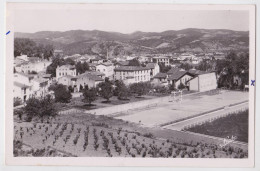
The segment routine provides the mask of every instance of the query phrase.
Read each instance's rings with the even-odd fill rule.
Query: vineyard
[[[183,143],[183,144],[174,142],[168,139],[158,139],[150,133],[144,133],[134,132],[120,128],[112,128],[103,123],[98,123],[92,124],[60,122],[50,123],[38,123],[18,122],[14,122],[14,156],[67,156],[90,157],[156,157],[179,158],[243,158],[247,157],[247,153],[240,149],[227,146],[223,148],[213,144],[200,143],[192,144]]]

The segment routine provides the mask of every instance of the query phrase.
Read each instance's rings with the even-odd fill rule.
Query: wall
[[[198,81],[198,77],[197,77],[193,79],[189,82],[189,86],[190,90],[198,91],[199,90],[199,86],[198,83],[199,85]]]
[[[197,76],[199,77],[199,91],[202,92],[212,90],[217,88],[217,82],[216,75],[213,71],[213,73],[209,73]]]

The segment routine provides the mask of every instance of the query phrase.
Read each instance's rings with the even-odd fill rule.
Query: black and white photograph
[[[22,164],[23,159],[28,165],[35,165],[44,159],[50,163],[59,160],[64,161],[63,165],[73,165],[74,163],[65,163],[66,159],[81,160],[91,165],[90,160],[105,160],[118,165],[120,160],[127,165],[128,158],[133,165],[149,165],[139,161],[166,161],[173,165],[179,162],[184,166],[186,159],[199,159],[201,167],[219,160],[217,168],[234,163],[251,165],[254,158],[254,129],[255,41],[254,5],[215,5],[194,5],[96,4],[57,4],[7,3],[7,27],[10,31],[7,43],[6,67],[8,76],[6,86],[6,123],[7,151],[9,164]]]

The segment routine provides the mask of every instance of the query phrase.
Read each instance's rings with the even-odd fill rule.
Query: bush
[[[62,85],[63,84],[59,84],[55,86],[54,89],[55,101],[58,102],[65,103],[69,103],[71,98],[72,98],[71,92],[68,90],[67,90],[66,86]]]
[[[151,83],[149,82],[140,82],[138,83],[134,83],[130,85],[130,89],[131,93],[134,93],[138,95],[139,96],[141,96],[147,94],[152,88]]]

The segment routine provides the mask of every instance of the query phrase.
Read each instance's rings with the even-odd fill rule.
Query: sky
[[[171,10],[166,11],[166,10],[124,10],[77,10],[17,10],[15,13],[15,20],[14,25],[15,32],[26,32],[31,33],[41,31],[57,31],[80,30],[98,30],[125,33],[132,33],[136,31],[151,32],[160,32],[168,30],[179,30],[187,28],[221,29],[227,29],[239,31],[249,31],[249,15],[248,11],[221,10],[209,11],[201,10],[193,11],[187,10],[183,11]]]

